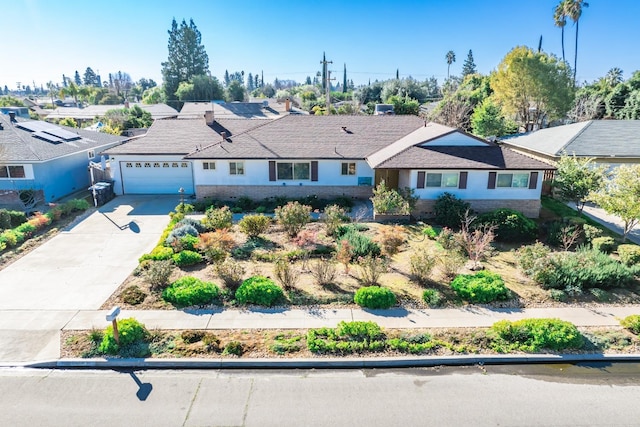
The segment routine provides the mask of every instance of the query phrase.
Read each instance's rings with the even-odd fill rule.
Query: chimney
[[[205,121],[208,126],[210,126],[213,124],[214,120],[214,112],[212,111],[205,111],[204,118],[205,116]]]
[[[11,123],[15,123],[17,122],[15,116],[16,118],[16,116],[15,112],[11,111],[9,113],[9,118]]]
[[[285,103],[285,111],[288,112],[289,112],[291,108],[290,107],[290,99],[288,98],[286,98]]]
[[[130,105],[129,107],[129,102],[127,99],[124,103],[124,108],[129,109]]]
[[[224,131],[222,131],[221,134],[222,139],[224,142],[227,138],[227,133]]]

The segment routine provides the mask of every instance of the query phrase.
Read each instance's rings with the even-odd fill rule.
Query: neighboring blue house
[[[52,202],[91,185],[88,167],[90,161],[100,162],[100,152],[125,141],[126,137],[59,126],[40,121],[23,119],[12,114],[8,115],[0,114],[0,208],[23,209],[37,202]]]
[[[20,107],[10,106],[8,107],[0,107],[0,113],[7,115],[10,113],[15,113],[16,116],[28,119],[30,118],[29,112],[29,108],[25,107]]]

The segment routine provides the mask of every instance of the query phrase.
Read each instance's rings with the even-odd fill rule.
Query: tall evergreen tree
[[[224,82],[225,86],[227,86],[229,85],[231,80],[229,75],[228,70],[225,70],[224,78]]]
[[[347,92],[347,79],[346,62],[344,65],[343,82],[342,92],[345,93]]]
[[[263,71],[261,71],[260,86],[260,87],[264,87],[264,75]]]
[[[173,19],[171,28],[168,32],[169,36],[168,45],[168,57],[167,61],[162,63],[162,74],[164,82],[164,88],[168,103],[176,105],[176,98],[175,94],[178,87],[181,82],[186,82],[194,76],[209,74],[208,56],[204,46],[201,42],[201,34],[191,18],[188,26],[184,19],[179,27],[175,19]]]
[[[254,85],[254,81],[252,73],[249,73],[247,79],[247,89],[249,92],[253,91],[255,87]]]
[[[63,87],[67,87],[67,78],[64,73],[62,76],[63,77],[62,82],[63,83]]]
[[[256,73],[254,77],[255,81],[254,87],[257,88],[261,87],[260,86],[260,79],[257,73]]]
[[[323,60],[322,65],[323,63],[322,76],[322,86],[323,90],[326,90],[326,68],[327,70],[326,61],[326,56],[324,51],[323,54]]]
[[[84,85],[89,86],[93,86],[97,85],[97,77],[94,71],[93,71],[91,67],[87,67],[84,74],[84,78],[83,81]]]
[[[82,81],[80,77],[79,73],[76,69],[74,76],[74,83],[78,86],[82,85]]]
[[[462,75],[463,78],[468,75],[477,73],[476,72],[476,64],[475,66],[472,50],[470,49],[467,57],[463,64]]]
[[[396,72],[396,80],[399,80],[399,69],[397,69]]]

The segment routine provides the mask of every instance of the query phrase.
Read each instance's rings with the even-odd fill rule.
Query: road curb
[[[399,368],[449,366],[554,363],[619,362],[640,362],[640,354],[596,354],[534,355],[524,354],[522,355],[475,355],[393,358],[323,358],[297,359],[139,359],[135,358],[123,359],[80,359],[72,358],[11,365],[4,365],[0,367],[13,367],[59,369],[121,369],[125,368],[138,369],[354,369]]]

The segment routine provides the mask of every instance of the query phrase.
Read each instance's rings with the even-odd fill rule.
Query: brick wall
[[[538,198],[537,200],[464,200],[470,203],[472,209],[477,212],[482,213],[494,210],[500,208],[509,208],[520,211],[526,216],[530,218],[539,218],[541,203]],[[435,200],[417,200],[416,209],[412,212],[415,217],[420,218],[428,218],[433,216]]]
[[[253,200],[261,200],[270,197],[274,197],[281,196],[291,198],[299,198],[314,195],[321,199],[329,199],[341,196],[351,197],[357,199],[367,199],[372,196],[372,186],[207,186],[201,185],[196,187],[196,199],[211,198],[219,200],[232,200],[242,197],[247,197]]]

